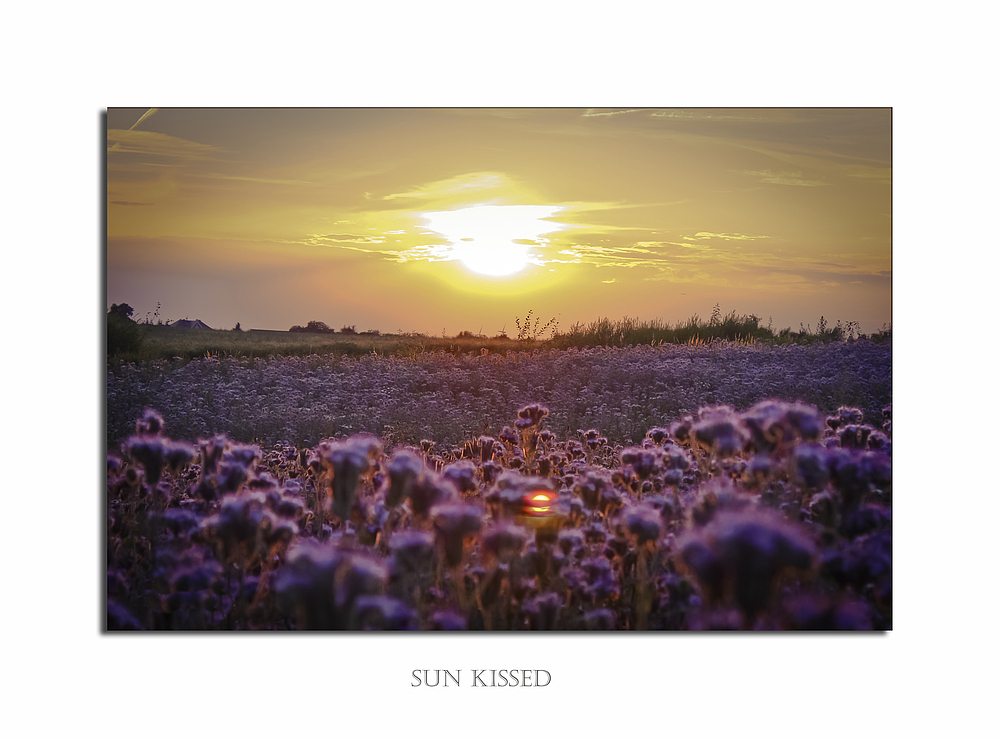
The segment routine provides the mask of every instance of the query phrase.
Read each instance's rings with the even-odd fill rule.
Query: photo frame
[[[891,118],[890,109],[156,109],[107,111],[108,629],[333,630],[770,630],[891,629]],[[816,324],[787,325],[789,306],[822,312]],[[341,330],[320,319],[337,305],[345,315]],[[183,318],[149,302],[158,289]],[[387,332],[373,326],[390,316],[407,327]],[[678,313],[682,305],[702,305],[706,318]],[[445,315],[462,329],[431,333]],[[615,307],[639,311],[639,317],[609,318]]]

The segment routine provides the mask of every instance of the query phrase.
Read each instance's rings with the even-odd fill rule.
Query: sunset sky
[[[198,318],[214,328],[286,329],[313,320],[391,333],[515,332],[514,320],[531,309],[545,321],[556,316],[562,329],[600,317],[683,320],[697,313],[706,319],[718,302],[723,312],[755,313],[775,327],[857,320],[866,332],[891,322],[891,112],[879,109],[115,109],[107,118],[107,303],[130,303],[140,321],[160,303],[161,319]]]

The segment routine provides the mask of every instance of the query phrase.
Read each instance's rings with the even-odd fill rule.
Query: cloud
[[[498,189],[509,185],[510,181],[504,174],[493,172],[475,172],[461,175],[429,183],[403,192],[389,194],[379,198],[384,201],[412,198],[430,198],[486,191]]]
[[[767,236],[763,236],[734,233],[721,233],[699,232],[692,236],[683,236],[682,238],[687,241],[698,240],[720,239],[729,241],[730,240],[749,241],[770,238]]]
[[[149,109],[131,126],[129,130],[133,130],[141,123],[156,113],[160,109],[155,107]]]
[[[853,269],[848,266],[837,266],[827,269],[820,268],[821,264],[808,264],[796,265],[788,261],[787,265],[780,263],[775,264],[759,265],[743,265],[739,268],[748,278],[746,286],[767,289],[770,285],[795,286],[809,289],[839,287],[845,283],[870,285],[882,287],[891,279],[891,272],[869,272],[861,268]]]
[[[891,167],[876,167],[860,165],[845,167],[845,172],[848,177],[874,180],[886,184],[891,184],[892,174]]]
[[[107,150],[117,154],[127,153],[166,157],[183,160],[218,160],[218,155],[224,152],[218,147],[194,142],[150,131],[109,129],[107,133],[107,140],[116,144]]]
[[[308,237],[301,242],[312,245],[333,246],[340,246],[344,244],[372,245],[383,244],[387,241],[381,236],[377,236],[350,234],[327,234],[325,235],[315,234]]]
[[[751,176],[760,177],[760,181],[764,183],[793,186],[805,186],[810,187],[827,185],[828,183],[822,181],[802,179],[802,172],[788,172],[784,171],[776,173],[769,170],[762,171],[745,171],[744,173]]]
[[[735,110],[662,110],[651,113],[649,117],[685,121],[710,122],[724,122],[747,123],[770,122],[778,119],[784,122],[796,122],[803,119],[793,117],[793,111],[769,111],[778,114],[765,117],[748,112],[743,112]]]
[[[610,243],[606,233],[578,234],[570,246],[557,242],[541,252],[537,264],[574,263],[603,269],[633,271],[635,276],[644,280],[738,285],[751,289],[776,289],[805,291],[838,287],[850,281],[861,280],[864,284],[881,285],[890,277],[888,272],[874,272],[871,265],[788,258],[765,251],[750,253],[735,245],[741,242],[765,239],[770,237],[749,234],[700,232],[695,236],[681,237],[691,240],[630,240],[627,236]],[[614,280],[624,279],[615,275]]]
[[[192,176],[210,179],[246,181],[251,182],[271,184],[298,185],[313,185],[316,183],[303,180],[291,180],[229,175],[217,173],[192,173]]]
[[[454,248],[449,244],[420,244],[406,249],[382,252],[386,257],[398,262],[421,261],[437,262],[442,261],[451,261],[455,259]]]
[[[128,130],[130,131],[136,128],[141,123],[156,113],[160,109],[156,108],[149,108]],[[120,142],[116,142],[110,149],[112,151],[118,151],[122,148]]]
[[[641,112],[649,109],[626,109],[614,110],[596,109],[592,108],[585,111],[582,117],[596,117],[613,116],[638,112]]]
[[[717,265],[726,259],[726,253],[721,253],[720,258],[707,258],[708,253],[715,251],[708,246],[655,241],[638,241],[609,245],[605,243],[607,239],[602,238],[598,241],[587,243],[587,236],[593,240],[604,234],[587,234],[585,238],[569,247],[562,246],[553,257],[543,251],[536,263],[540,264],[559,263],[569,263],[586,264],[600,268],[613,267],[628,269],[649,269],[657,271],[678,269],[696,261]]]

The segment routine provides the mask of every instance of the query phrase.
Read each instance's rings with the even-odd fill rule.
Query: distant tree
[[[141,351],[145,342],[142,327],[129,317],[133,311],[128,305],[121,305],[118,310],[109,310],[107,314],[107,356],[133,356]]]
[[[126,319],[131,320],[134,312],[133,308],[129,305],[125,303],[120,304],[113,304],[109,310],[109,314],[118,316]]]
[[[477,337],[471,332],[467,330],[463,330],[456,335],[456,338],[461,339],[466,338],[464,339],[469,339]]]
[[[242,332],[240,322],[237,322],[235,326],[232,330],[236,332]]]
[[[289,330],[289,332],[331,333],[335,332],[325,323],[321,321],[309,321],[306,326],[293,325]]]
[[[344,325],[341,331],[342,334],[353,335],[357,335],[356,326],[352,325],[353,326],[348,326]]]

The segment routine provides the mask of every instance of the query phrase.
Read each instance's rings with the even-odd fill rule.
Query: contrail
[[[148,110],[131,126],[129,130],[133,129],[149,117],[156,113],[159,109],[154,107]]]
[[[146,111],[128,130],[133,130],[142,122],[157,112],[159,109],[154,107]],[[111,148],[110,151],[119,150],[120,142],[116,142]]]

